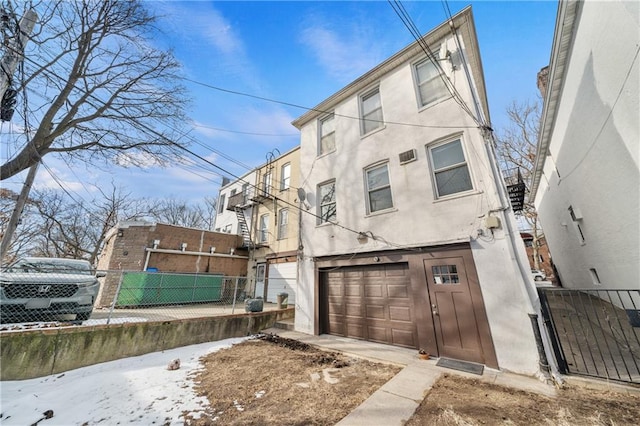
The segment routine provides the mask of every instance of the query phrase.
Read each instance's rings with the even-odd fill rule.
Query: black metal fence
[[[581,375],[634,383],[640,383],[640,290],[610,290],[547,288],[538,288],[546,326],[552,337],[552,341],[557,362],[562,373]]]

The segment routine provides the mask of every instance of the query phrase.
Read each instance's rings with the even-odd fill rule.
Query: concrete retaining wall
[[[21,331],[0,333],[0,380],[21,380],[45,376],[99,363],[195,344],[254,334],[272,326],[277,320],[294,318],[294,308],[282,310],[160,322],[134,323]]]

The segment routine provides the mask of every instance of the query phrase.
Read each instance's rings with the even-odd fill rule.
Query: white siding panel
[[[297,287],[297,281],[296,277],[297,271],[296,262],[285,263],[271,264],[269,267],[268,279],[267,302],[276,303],[277,301],[277,295],[284,292],[288,294],[288,303],[291,307],[295,302],[295,295]]]

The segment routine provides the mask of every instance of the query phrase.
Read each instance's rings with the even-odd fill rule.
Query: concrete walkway
[[[419,358],[416,350],[327,335],[315,336],[288,330],[273,328],[264,331],[326,349],[374,361],[390,363],[404,367],[398,374],[380,388],[351,413],[340,421],[337,425],[342,426],[370,425],[401,426],[409,419],[432,386],[443,374],[448,373],[477,379],[488,382],[549,396],[556,396],[556,388],[533,378],[507,373],[485,368],[482,376],[435,366],[437,360],[423,360]]]

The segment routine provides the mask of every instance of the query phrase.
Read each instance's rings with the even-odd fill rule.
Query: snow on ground
[[[149,319],[137,317],[122,317],[118,318],[113,318],[109,321],[107,318],[86,320],[80,324],[75,324],[68,322],[51,321],[47,322],[34,322],[12,323],[8,323],[0,325],[0,331],[21,331],[33,329],[54,328],[88,326],[112,324],[132,323],[147,322]]]
[[[202,367],[198,359],[207,354],[243,341],[248,338],[235,338],[195,345],[108,362],[35,379],[0,382],[0,425],[31,425],[44,417],[43,412],[53,409],[53,417],[42,421],[39,426],[96,424],[108,426],[120,424],[163,425],[183,425],[183,412],[195,413],[194,418],[209,405],[206,398],[196,396],[191,376]],[[180,369],[171,371],[167,369],[168,364],[176,358],[180,359]]]

